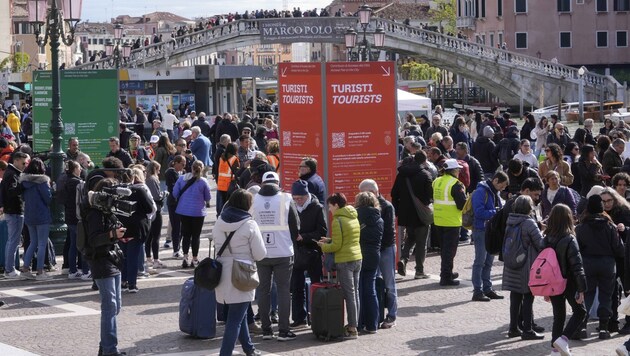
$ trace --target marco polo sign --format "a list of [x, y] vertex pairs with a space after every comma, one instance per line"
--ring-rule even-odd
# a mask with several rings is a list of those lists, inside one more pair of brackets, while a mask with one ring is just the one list
[[331, 42], [344, 43], [344, 32], [350, 27], [356, 24], [357, 18], [351, 17], [347, 18], [333, 17], [320, 17], [316, 18], [300, 18], [298, 19], [286, 18], [265, 20], [260, 22], [261, 44], [275, 43], [314, 42]]

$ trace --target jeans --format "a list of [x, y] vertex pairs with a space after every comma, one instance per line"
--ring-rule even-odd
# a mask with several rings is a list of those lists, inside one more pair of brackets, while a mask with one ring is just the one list
[[293, 263], [293, 256], [288, 257], [272, 258], [266, 258], [257, 262], [257, 265], [260, 282], [257, 292], [260, 320], [261, 318], [262, 329], [266, 331], [271, 330], [272, 326], [270, 315], [272, 278], [275, 280], [278, 292], [278, 330], [281, 332], [289, 332], [289, 320], [291, 304], [290, 285]]
[[460, 227], [447, 227], [435, 226], [435, 237], [440, 240], [441, 248], [441, 266], [440, 277], [442, 281], [444, 281], [452, 279], [454, 262], [454, 259], [456, 255], [459, 241], [459, 231]]
[[168, 208], [169, 217], [169, 221], [171, 226], [171, 234], [170, 239], [172, 243], [173, 248], [173, 252], [177, 252], [180, 250], [181, 234], [181, 222], [180, 215], [175, 212], [177, 205], [169, 205]]
[[616, 282], [615, 263], [614, 257], [610, 256], [596, 256], [582, 255], [587, 284], [587, 290], [585, 294], [585, 304], [586, 310], [590, 310], [594, 300], [597, 287], [599, 291], [598, 297], [599, 305], [597, 309], [597, 315], [600, 320], [604, 319], [609, 320], [612, 316], [612, 296]]
[[386, 303], [387, 315], [390, 319], [395, 320], [397, 315], [397, 292], [395, 278], [396, 244], [386, 248], [379, 253], [381, 253], [379, 263], [379, 273], [381, 274], [384, 281], [387, 292]]
[[519, 320], [519, 314], [522, 318], [523, 322], [523, 331], [532, 331], [533, 315], [533, 308], [534, 296], [530, 293], [523, 294], [511, 291], [510, 294], [510, 330], [515, 330], [518, 328]]
[[306, 320], [308, 313], [309, 307], [306, 303], [305, 295], [311, 291], [305, 289], [305, 273], [307, 270], [311, 283], [320, 283], [322, 279], [322, 269], [321, 258], [318, 256], [309, 266], [308, 270], [300, 269], [294, 269], [292, 273], [291, 280], [292, 312], [292, 321], [299, 322]]
[[474, 293], [478, 293], [482, 292], [486, 293], [492, 291], [491, 270], [494, 259], [493, 255], [487, 253], [485, 246], [485, 230], [472, 229], [472, 237], [474, 242], [475, 254], [472, 270], [472, 282], [474, 290]]
[[415, 245], [414, 253], [415, 252], [416, 267], [415, 268], [417, 273], [424, 273], [424, 269], [423, 267], [426, 256], [427, 248], [427, 243], [429, 231], [429, 225], [423, 225], [421, 226], [406, 226], [405, 228], [407, 232], [407, 238], [402, 249], [401, 260], [407, 261], [409, 259], [410, 251]]
[[26, 269], [31, 264], [36, 248], [37, 250], [37, 264], [36, 269], [41, 272], [44, 268], [46, 252], [48, 245], [49, 228], [51, 224], [40, 224], [38, 225], [27, 225], [31, 241], [24, 256], [24, 265]]
[[134, 238], [126, 243], [120, 243], [119, 245], [124, 253], [125, 259], [123, 263], [122, 276], [122, 281], [127, 283], [130, 288], [137, 286], [137, 282], [138, 264], [139, 256], [142, 252], [142, 244], [138, 238]]
[[[558, 338], [563, 335], [569, 337], [571, 336], [580, 328], [587, 317], [587, 312], [584, 304], [577, 304], [575, 299], [576, 295], [576, 287], [569, 282], [563, 294], [556, 296], [550, 296], [551, 300], [553, 312], [553, 320], [551, 344]], [[568, 302], [572, 309], [572, 314], [566, 326], [564, 325], [566, 318], [566, 302]]]
[[379, 314], [379, 308], [375, 285], [377, 270], [375, 269], [371, 270], [361, 269], [359, 280], [359, 312], [358, 329], [364, 329], [375, 332], [378, 328]]
[[99, 293], [101, 298], [101, 318], [100, 345], [103, 350], [103, 355], [114, 354], [118, 352], [117, 325], [116, 317], [119, 313], [122, 307], [121, 300], [121, 274], [116, 275], [116, 276], [94, 280], [99, 289]]
[[[76, 243], [77, 239], [77, 225], [68, 224], [68, 230], [70, 238], [70, 241], [68, 253], [68, 266], [70, 274], [77, 273], [77, 262], [78, 252]], [[89, 270], [86, 259], [84, 257], [81, 261], [81, 267], [82, 273], [87, 274]]]
[[16, 214], [9, 214], [5, 214], [5, 219], [7, 223], [8, 233], [8, 237], [5, 249], [5, 273], [12, 273], [15, 269], [15, 257], [18, 252], [19, 248], [24, 221], [24, 216]]
[[255, 348], [251, 340], [248, 328], [247, 317], [247, 311], [251, 304], [250, 302], [244, 302], [242, 303], [226, 304], [228, 310], [226, 324], [220, 351], [219, 356], [231, 356], [234, 349], [237, 337], [243, 348], [244, 352], [249, 352]]
[[346, 308], [348, 324], [351, 327], [358, 327], [358, 311], [360, 307], [359, 296], [359, 277], [361, 269], [362, 260], [356, 260], [356, 261], [340, 263], [337, 264], [337, 274], [338, 280], [344, 294], [344, 299], [346, 303]]

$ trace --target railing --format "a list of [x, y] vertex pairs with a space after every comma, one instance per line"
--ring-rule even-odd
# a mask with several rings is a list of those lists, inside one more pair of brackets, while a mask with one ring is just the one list
[[[454, 52], [458, 55], [464, 55], [476, 58], [484, 58], [501, 64], [508, 65], [522, 69], [539, 73], [565, 80], [579, 80], [578, 69], [568, 66], [520, 54], [515, 53], [485, 45], [470, 42], [466, 40], [446, 35], [439, 33], [405, 25], [391, 21], [378, 19], [377, 22], [385, 28], [386, 34], [390, 37], [402, 39], [412, 40], [413, 42], [425, 44], [432, 47]], [[607, 84], [608, 80], [605, 76], [587, 72], [584, 76], [585, 85], [598, 86]]]

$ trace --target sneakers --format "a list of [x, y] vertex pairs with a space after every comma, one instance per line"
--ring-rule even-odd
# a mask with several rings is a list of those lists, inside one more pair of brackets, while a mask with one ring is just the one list
[[414, 279], [426, 279], [430, 278], [430, 276], [422, 272], [416, 272], [414, 276]]
[[492, 299], [485, 295], [481, 292], [475, 292], [472, 297], [472, 301], [483, 302], [488, 302]]
[[305, 319], [301, 320], [295, 321], [289, 325], [292, 328], [297, 328], [302, 326], [307, 325], [307, 321]]
[[92, 277], [91, 272], [86, 273], [88, 274], [82, 274], [81, 279], [81, 280], [86, 281], [91, 281], [92, 279]]
[[176, 251], [178, 252], [174, 252], [172, 255], [173, 258], [177, 258], [178, 259], [183, 257], [183, 253], [180, 251]]
[[68, 278], [69, 280], [82, 279], [83, 274], [81, 273], [83, 272], [76, 271], [78, 272], [68, 274]]
[[254, 334], [262, 334], [262, 327], [255, 322], [252, 323], [248, 324], [248, 327], [249, 333]]
[[343, 338], [345, 340], [350, 340], [357, 339], [358, 337], [358, 331], [356, 330], [352, 331], [347, 328], [346, 329]]
[[134, 294], [139, 292], [139, 290], [137, 286], [132, 286], [134, 287], [130, 287], [129, 286], [128, 291], [130, 294]]
[[609, 331], [605, 330], [600, 330], [599, 333], [599, 339], [603, 340], [610, 339], [611, 337], [611, 335]]
[[145, 279], [150, 277], [150, 274], [146, 272], [138, 272], [137, 277], [139, 279]]
[[54, 265], [47, 265], [49, 266], [45, 266], [44, 270], [47, 272], [53, 272], [58, 271], [58, 268]]
[[53, 277], [49, 275], [45, 272], [41, 272], [43, 273], [37, 274], [37, 276], [35, 278], [36, 281], [44, 281], [51, 280]]
[[621, 345], [615, 350], [617, 355], [620, 356], [629, 356], [630, 354], [625, 346], [626, 345]]
[[279, 341], [290, 341], [296, 339], [297, 335], [290, 331], [285, 331], [287, 332], [279, 332], [277, 339]]
[[163, 248], [171, 248], [171, 241], [167, 241], [169, 240], [165, 241], [164, 246], [163, 244]]
[[28, 271], [22, 271], [19, 276], [21, 280], [35, 280], [35, 276], [32, 272]]
[[262, 354], [261, 350], [253, 349], [249, 351], [244, 351], [246, 356], [261, 356]]
[[187, 259], [184, 258], [183, 262], [182, 260], [182, 266], [180, 266], [184, 269], [190, 268], [189, 267], [189, 265]]
[[19, 279], [21, 274], [20, 271], [16, 270], [11, 271], [13, 272], [7, 273], [5, 271], [4, 276], [7, 279]]
[[273, 324], [277, 324], [278, 322], [278, 317], [277, 313], [271, 313], [270, 318], [270, 319], [272, 323]]
[[265, 340], [273, 340], [273, 339], [275, 336], [272, 330], [270, 330], [264, 331], [263, 329], [263, 334], [262, 339]]
[[364, 334], [376, 334], [377, 332], [377, 330], [372, 330], [365, 329], [361, 330], [361, 333]]
[[158, 259], [153, 262], [153, 268], [156, 269], [162, 269], [167, 267], [162, 261]]
[[568, 342], [566, 337], [563, 335], [558, 338], [553, 342], [553, 346], [559, 351], [562, 356], [570, 356], [572, 355], [570, 351]]
[[393, 327], [397, 325], [396, 324], [395, 319], [394, 319], [389, 316], [387, 316], [381, 324], [380, 327], [382, 329], [388, 329]]
[[199, 260], [191, 260], [190, 264], [190, 268], [194, 268], [193, 269], [197, 266], [199, 265]]
[[397, 265], [397, 270], [398, 274], [402, 276], [406, 276], [406, 263], [404, 260], [400, 260]]

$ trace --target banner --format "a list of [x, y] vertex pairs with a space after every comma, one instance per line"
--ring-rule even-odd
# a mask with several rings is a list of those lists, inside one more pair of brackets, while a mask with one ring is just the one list
[[[108, 138], [114, 136], [118, 137], [118, 75], [117, 70], [62, 70], [60, 74], [61, 100], [63, 126], [64, 130], [62, 145], [63, 152], [67, 149], [67, 140], [72, 137], [78, 137], [81, 151], [89, 155], [93, 162], [98, 165], [109, 151]], [[50, 150], [52, 135], [50, 131], [52, 99], [52, 73], [48, 71], [35, 71], [33, 75], [33, 118], [34, 124], [33, 135], [34, 151], [38, 152]]]
[[335, 42], [340, 43], [344, 43], [344, 35], [347, 29], [356, 25], [357, 17], [319, 17], [317, 18], [284, 18], [264, 20], [259, 22], [261, 39], [260, 40], [262, 44], [277, 43], [283, 43], [287, 44], [297, 42], [303, 42], [312, 43], [316, 42], [327, 43]]
[[343, 192], [350, 202], [354, 202], [354, 197], [358, 192], [358, 185], [364, 179], [371, 178], [377, 182], [382, 195], [391, 200], [390, 194], [396, 174], [397, 154], [396, 110], [396, 74], [394, 62], [326, 62], [326, 106], [328, 149], [327, 159], [328, 165], [328, 192]]
[[303, 157], [314, 157], [320, 165], [319, 174], [323, 176], [323, 145], [322, 94], [321, 63], [280, 63], [278, 70], [278, 81], [279, 103], [280, 150], [281, 158], [280, 171], [281, 185], [286, 191], [290, 191], [292, 183], [298, 179], [298, 168]]

